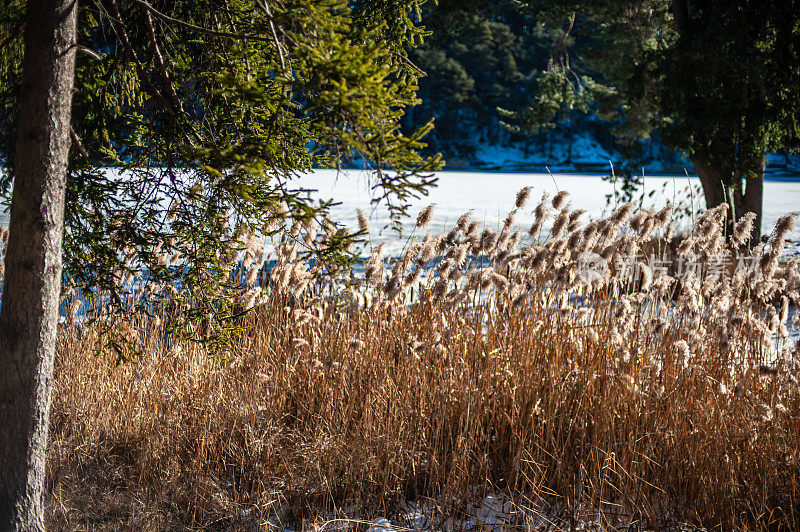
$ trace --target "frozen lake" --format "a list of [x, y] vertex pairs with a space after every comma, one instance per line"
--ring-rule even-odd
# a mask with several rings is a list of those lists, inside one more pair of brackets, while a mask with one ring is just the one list
[[[606, 204], [606, 195], [614, 193], [615, 185], [594, 175], [444, 171], [436, 174], [438, 181], [437, 186], [431, 189], [428, 196], [413, 201], [409, 219], [404, 222], [404, 235], [411, 234], [418, 211], [433, 202], [437, 204], [430, 230], [439, 231], [452, 226], [460, 215], [469, 210], [473, 210], [473, 219], [481, 221], [493, 228], [500, 227], [507, 213], [513, 209], [517, 191], [526, 185], [533, 188], [528, 204], [517, 215], [517, 225], [527, 228], [532, 220], [532, 212], [544, 191], [552, 195], [561, 190], [568, 190], [573, 208], [585, 209], [590, 217], [598, 217], [608, 213], [615, 206]], [[398, 239], [396, 233], [388, 228], [389, 222], [388, 212], [385, 206], [372, 204], [371, 180], [369, 172], [349, 170], [317, 170], [290, 182], [290, 188], [298, 187], [316, 189], [320, 198], [335, 200], [342, 203], [333, 208], [332, 218], [356, 227], [356, 209], [361, 208], [370, 217], [372, 242], [384, 240], [388, 243], [387, 253], [392, 253], [401, 248], [406, 238]], [[800, 181], [766, 180], [764, 187], [764, 217], [762, 233], [769, 233], [779, 217], [794, 210], [800, 210]], [[688, 187], [700, 185], [698, 179], [684, 176], [659, 176], [644, 178], [644, 206], [661, 207], [669, 201], [675, 203], [689, 200]], [[695, 210], [701, 210], [704, 205], [702, 195], [694, 192]], [[8, 225], [8, 214], [0, 211], [0, 224]], [[800, 230], [796, 230], [790, 237], [795, 242], [800, 241]]]
[[[416, 215], [421, 209], [433, 202], [437, 204], [429, 230], [449, 229], [463, 212], [473, 210], [473, 220], [479, 220], [494, 228], [501, 227], [506, 214], [513, 209], [517, 191], [526, 186], [533, 186], [528, 204], [517, 215], [517, 223], [523, 227], [529, 226], [533, 218], [532, 212], [545, 191], [551, 195], [561, 190], [568, 190], [573, 208], [585, 209], [589, 217], [600, 217], [614, 208], [614, 204], [607, 205], [606, 196], [614, 193], [615, 185], [602, 179], [599, 175], [474, 172], [445, 171], [436, 174], [439, 179], [436, 188], [431, 189], [429, 195], [413, 202], [410, 212], [411, 216], [404, 224], [404, 234], [408, 235], [414, 226]], [[386, 206], [372, 204], [369, 174], [365, 172], [320, 170], [304, 176], [292, 184], [318, 190], [321, 197], [334, 199], [342, 203], [333, 209], [333, 218], [356, 226], [356, 209], [360, 208], [370, 217], [372, 238], [387, 241], [390, 253], [403, 244], [392, 230], [387, 228], [389, 221]], [[800, 210], [800, 182], [767, 180], [764, 186], [764, 217], [762, 233], [769, 233], [779, 217], [794, 210]], [[644, 178], [644, 206], [662, 207], [668, 202], [676, 203], [690, 199], [689, 186], [698, 187], [699, 179], [682, 176], [659, 176]], [[695, 211], [705, 208], [702, 193], [693, 192]], [[790, 239], [800, 241], [800, 230], [795, 230]]]

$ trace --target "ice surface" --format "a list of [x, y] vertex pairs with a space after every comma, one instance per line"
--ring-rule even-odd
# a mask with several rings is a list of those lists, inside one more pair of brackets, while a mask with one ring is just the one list
[[[586, 209], [588, 217], [601, 217], [615, 207], [613, 202], [607, 205], [606, 196], [614, 193], [615, 185], [596, 175], [486, 172], [441, 172], [436, 174], [439, 180], [428, 196], [413, 201], [409, 219], [404, 222], [404, 237], [400, 238], [388, 228], [390, 220], [385, 206], [370, 203], [374, 195], [370, 188], [373, 183], [368, 172], [348, 171], [318, 170], [292, 183], [296, 186], [317, 189], [321, 197], [334, 199], [342, 203], [333, 209], [332, 218], [356, 228], [356, 209], [362, 209], [370, 217], [372, 241], [387, 240], [387, 254], [398, 253], [413, 230], [417, 213], [430, 203], [436, 202], [432, 225], [423, 231], [441, 231], [452, 226], [460, 215], [471, 210], [474, 218], [495, 229], [501, 227], [506, 214], [513, 209], [517, 191], [526, 186], [533, 186], [528, 205], [517, 214], [517, 225], [526, 229], [533, 219], [532, 212], [544, 191], [552, 195], [560, 190], [567, 190], [573, 208]], [[764, 184], [764, 214], [762, 233], [769, 233], [781, 215], [800, 209], [800, 182], [766, 180]], [[698, 179], [684, 176], [659, 176], [644, 178], [645, 205], [658, 207], [687, 198], [687, 185], [699, 185]], [[793, 242], [789, 246], [799, 250], [800, 230], [795, 230], [789, 237]], [[700, 211], [704, 205], [702, 196], [694, 193], [695, 213]]]

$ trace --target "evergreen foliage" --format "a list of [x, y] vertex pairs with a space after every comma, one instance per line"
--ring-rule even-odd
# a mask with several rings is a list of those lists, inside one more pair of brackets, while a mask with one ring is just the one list
[[[89, 0], [81, 5], [79, 16], [79, 51], [74, 98], [65, 228], [65, 272], [69, 285], [109, 290], [115, 299], [121, 280], [138, 269], [163, 282], [178, 287], [189, 297], [209, 302], [177, 317], [176, 330], [211, 313], [220, 324], [236, 313], [224, 290], [235, 251], [244, 247], [243, 234], [272, 233], [293, 220], [309, 232], [316, 231], [328, 205], [292, 181], [300, 173], [317, 166], [338, 166], [357, 157], [378, 172], [373, 188], [396, 216], [404, 214], [410, 198], [424, 193], [433, 180], [429, 173], [440, 167], [440, 158], [419, 156], [430, 122], [405, 135], [398, 129], [406, 107], [415, 105], [418, 71], [408, 60], [404, 48], [419, 43], [425, 32], [415, 24], [422, 0], [387, 0], [379, 2], [311, 1], [214, 0], [202, 1]], [[0, 14], [0, 153], [5, 154], [2, 186], [8, 194], [13, 176], [16, 105], [21, 67], [24, 0], [11, 0]], [[325, 238], [309, 239], [306, 251], [327, 259], [326, 267], [340, 266], [355, 235], [328, 222]], [[164, 260], [180, 252], [180, 261]]]
[[793, 0], [727, 2], [668, 0], [593, 2], [527, 0], [521, 3], [529, 14], [544, 21], [544, 28], [558, 44], [546, 71], [539, 79], [554, 79], [548, 84], [542, 82], [530, 105], [516, 116], [523, 128], [530, 132], [551, 122], [554, 111], [574, 109], [574, 101], [592, 101], [600, 112], [618, 113], [620, 119], [614, 134], [630, 143], [659, 131], [666, 143], [692, 159], [701, 178], [709, 208], [730, 200], [739, 216], [748, 210], [760, 210], [765, 154], [773, 151], [797, 151], [800, 129], [800, 4]]
[[[572, 164], [573, 157], [582, 155], [572, 150], [573, 142], [580, 137], [591, 138], [613, 155], [615, 169], [630, 176], [640, 173], [642, 164], [652, 156], [653, 143], [649, 140], [632, 140], [612, 135], [611, 130], [623, 126], [614, 91], [594, 79], [595, 71], [578, 57], [580, 68], [571, 67], [565, 47], [577, 46], [575, 32], [545, 24], [545, 19], [521, 9], [517, 2], [506, 0], [495, 2], [442, 0], [434, 4], [426, 4], [422, 10], [422, 22], [431, 33], [421, 46], [408, 50], [412, 61], [427, 74], [420, 79], [419, 95], [423, 103], [409, 111], [403, 124], [409, 130], [420, 127], [433, 117], [437, 125], [428, 138], [428, 153], [442, 152], [451, 168], [476, 160], [478, 146], [519, 146], [526, 156], [536, 150], [547, 153], [550, 164]], [[565, 147], [565, 157], [553, 154], [554, 148]], [[582, 46], [587, 41], [580, 36]]]
[[432, 117], [437, 118], [437, 126], [429, 138], [430, 148], [455, 157], [469, 157], [473, 155], [476, 138], [489, 143], [500, 143], [503, 131], [499, 124], [502, 117], [497, 108], [520, 108], [526, 103], [527, 95], [533, 87], [530, 73], [545, 66], [543, 60], [547, 52], [546, 42], [537, 31], [535, 21], [519, 12], [513, 1], [505, 0], [499, 2], [442, 0], [434, 5], [426, 5], [423, 10], [423, 22], [432, 34], [422, 45], [409, 51], [410, 58], [427, 74], [420, 81], [419, 96], [423, 102], [409, 113], [405, 126], [411, 128], [419, 127]]

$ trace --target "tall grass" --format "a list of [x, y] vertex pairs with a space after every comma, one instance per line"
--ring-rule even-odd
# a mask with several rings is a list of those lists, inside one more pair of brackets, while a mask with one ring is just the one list
[[[726, 239], [724, 206], [700, 215], [689, 233], [675, 238], [669, 210], [636, 212], [627, 204], [606, 219], [582, 223], [562, 194], [535, 207], [529, 236], [518, 229], [515, 210], [497, 232], [462, 217], [450, 232], [411, 239], [400, 257], [385, 259], [377, 246], [365, 264], [360, 286], [331, 286], [297, 255], [304, 228], [291, 232], [278, 247], [278, 264], [267, 273], [262, 249], [243, 251], [242, 324], [248, 326], [223, 357], [203, 343], [173, 341], [163, 330], [167, 316], [132, 314], [106, 315], [62, 328], [59, 338], [49, 454], [48, 520], [52, 529], [265, 528], [279, 521], [312, 529], [332, 517], [394, 516], [407, 501], [422, 501], [440, 520], [461, 515], [485, 493], [504, 494], [516, 510], [507, 527], [529, 525], [544, 515], [565, 528], [590, 519], [604, 526], [667, 527], [679, 524], [723, 529], [800, 528], [800, 351], [786, 341], [789, 303], [798, 304], [799, 262], [778, 260], [793, 217], [782, 218], [769, 241], [754, 248], [755, 269], [737, 271], [735, 259], [717, 280], [690, 276], [679, 279], [645, 264], [633, 280], [622, 275], [624, 257], [665, 251], [709, 266], [744, 249], [748, 218]], [[114, 366], [112, 358], [92, 354], [109, 322], [138, 338], [147, 356], [138, 362]], [[604, 258], [611, 267], [587, 278], [577, 266], [588, 251]], [[434, 212], [421, 212], [416, 233], [421, 234]], [[518, 194], [516, 209], [524, 209], [530, 190]]]

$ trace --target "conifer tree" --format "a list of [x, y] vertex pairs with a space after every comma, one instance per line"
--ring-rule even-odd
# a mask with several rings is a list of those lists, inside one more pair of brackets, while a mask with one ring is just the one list
[[532, 97], [532, 103], [516, 117], [531, 132], [553, 118], [553, 114], [576, 102], [589, 105], [600, 114], [618, 113], [622, 118], [615, 134], [632, 142], [658, 131], [668, 144], [684, 152], [692, 161], [700, 178], [708, 208], [729, 202], [738, 218], [751, 211], [758, 217], [754, 227], [754, 240], [760, 235], [763, 180], [767, 152], [797, 150], [800, 133], [800, 4], [793, 0], [722, 2], [685, 0], [667, 0], [591, 2], [528, 0], [521, 3], [528, 13], [545, 21], [545, 28], [553, 38], [552, 56], [548, 69], [540, 75], [549, 82], [538, 84], [541, 90]]
[[[327, 205], [316, 201], [296, 177], [315, 166], [337, 166], [357, 155], [375, 170], [374, 191], [396, 216], [403, 215], [411, 197], [424, 193], [440, 163], [438, 157], [424, 158], [417, 154], [430, 123], [406, 136], [398, 129], [406, 106], [414, 105], [418, 71], [409, 63], [404, 49], [425, 34], [415, 23], [422, 0], [387, 0], [349, 4], [343, 0], [206, 0], [202, 1], [88, 0], [80, 5], [71, 0], [9, 0], [0, 11], [0, 150], [3, 190], [14, 188], [0, 332], [0, 529], [41, 529], [43, 469], [63, 249], [64, 279], [90, 299], [95, 289], [110, 293], [112, 306], [127, 274], [144, 273], [155, 281], [171, 285], [194, 304], [176, 313], [168, 328], [173, 334], [191, 334], [198, 320], [213, 321], [222, 348], [229, 320], [236, 315], [228, 266], [244, 234], [270, 234], [292, 220], [309, 227], [320, 222]], [[312, 242], [310, 249], [335, 269], [353, 236], [341, 227]], [[125, 338], [111, 344], [123, 358], [136, 350]], [[179, 251], [184, 258], [177, 265], [162, 259]], [[153, 299], [142, 302], [146, 311], [159, 303]]]

